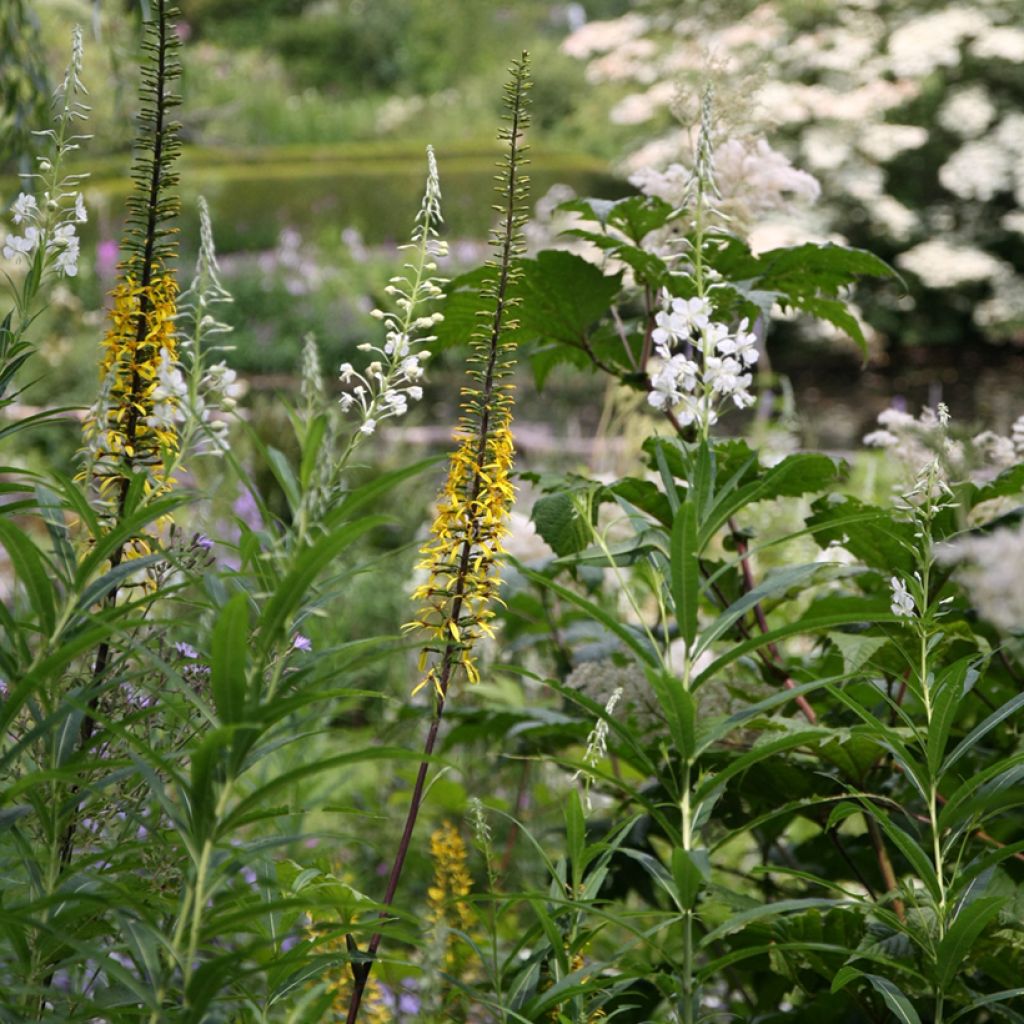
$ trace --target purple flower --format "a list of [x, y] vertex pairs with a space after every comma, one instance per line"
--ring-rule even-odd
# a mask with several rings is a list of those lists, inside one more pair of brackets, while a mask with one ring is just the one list
[[195, 546], [204, 550], [209, 550], [214, 547], [214, 543], [207, 535], [200, 533], [195, 536], [194, 542]]
[[234, 502], [232, 508], [236, 516], [253, 531], [261, 529], [264, 524], [258, 506], [252, 493], [247, 489], [243, 489]]
[[192, 659], [197, 659], [201, 656], [198, 651], [186, 642], [179, 642], [175, 644], [175, 648], [181, 657]]
[[296, 633], [293, 638], [292, 643], [292, 648], [296, 650], [307, 652], [311, 652], [313, 648], [310, 639], [299, 633]]
[[116, 275], [119, 256], [119, 243], [115, 240], [107, 239], [99, 242], [96, 251], [96, 272], [102, 279], [110, 279]]

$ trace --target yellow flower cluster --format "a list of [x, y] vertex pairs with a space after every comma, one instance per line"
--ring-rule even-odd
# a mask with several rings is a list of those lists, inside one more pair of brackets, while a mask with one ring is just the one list
[[469, 947], [460, 941], [454, 933], [456, 929], [467, 934], [476, 926], [476, 914], [467, 899], [472, 889], [472, 879], [467, 867], [467, 850], [460, 834], [451, 822], [445, 821], [442, 827], [431, 834], [430, 848], [434, 863], [434, 880], [427, 893], [430, 920], [439, 931], [438, 942], [443, 944], [443, 972], [453, 977], [466, 977], [470, 956]]
[[465, 844], [459, 832], [450, 821], [445, 821], [441, 827], [431, 834], [430, 849], [434, 862], [434, 881], [427, 894], [431, 921], [435, 923], [446, 922], [449, 926], [468, 931], [475, 923], [475, 915], [471, 906], [466, 899], [472, 889], [472, 879], [467, 867], [468, 856]]
[[86, 420], [84, 433], [101, 499], [140, 469], [146, 470], [148, 491], [164, 492], [173, 482], [164, 472], [165, 453], [177, 453], [179, 440], [172, 417], [166, 414], [176, 399], [165, 377], [177, 373], [174, 321], [176, 312], [177, 282], [172, 275], [165, 273], [157, 275], [149, 285], [142, 286], [129, 273], [114, 291], [109, 329], [104, 340], [100, 372], [104, 384], [103, 397]]
[[[425, 602], [417, 619], [408, 626], [427, 630], [436, 645], [424, 647], [419, 668], [426, 673], [414, 692], [431, 683], [440, 698], [444, 696], [440, 674], [447, 661], [449, 670], [460, 664], [472, 684], [480, 679], [473, 652], [481, 635], [493, 636], [490, 622], [501, 581], [496, 571], [508, 530], [507, 515], [515, 494], [510, 478], [514, 456], [507, 395], [493, 407], [495, 425], [482, 438], [462, 423], [457, 448], [450, 457], [448, 477], [440, 498], [429, 541], [421, 549], [422, 560], [416, 568], [429, 572], [428, 579], [414, 593], [413, 600]], [[427, 663], [431, 653], [448, 655], [428, 668]]]

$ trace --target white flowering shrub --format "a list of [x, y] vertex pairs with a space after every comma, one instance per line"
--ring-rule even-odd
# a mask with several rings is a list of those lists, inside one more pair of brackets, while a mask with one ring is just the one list
[[[847, 0], [817, 8], [812, 19], [801, 6], [770, 1], [721, 8], [709, 26], [708, 14], [647, 2], [617, 20], [584, 24], [565, 40], [563, 50], [586, 63], [588, 80], [611, 97], [610, 121], [632, 127], [636, 141], [623, 167], [640, 189], [677, 202], [680, 170], [693, 150], [695, 136], [669, 115], [675, 105], [686, 123], [693, 104], [679, 106], [679, 85], [691, 85], [696, 69], [710, 68], [722, 83], [725, 110], [719, 149], [721, 167], [734, 163], [748, 193], [741, 210], [754, 224], [753, 243], [756, 250], [791, 231], [792, 218], [779, 217], [780, 200], [819, 201], [804, 214], [803, 230], [819, 237], [838, 237], [872, 249], [904, 270], [917, 307], [910, 316], [896, 289], [865, 297], [868, 319], [891, 345], [980, 338], [1019, 339], [1024, 325], [1024, 219], [1018, 210], [1024, 200], [1024, 77], [1024, 21], [1014, 0], [892, 2], [888, 0]], [[794, 170], [786, 156], [807, 172]]]

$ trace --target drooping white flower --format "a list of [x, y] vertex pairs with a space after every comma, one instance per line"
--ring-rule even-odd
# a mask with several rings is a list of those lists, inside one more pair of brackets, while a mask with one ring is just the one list
[[727, 335], [716, 343], [716, 349], [722, 356], [733, 356], [739, 359], [745, 366], [750, 366], [757, 362], [759, 355], [757, 344], [757, 335], [749, 331], [749, 321], [744, 317], [733, 335]]
[[914, 599], [907, 589], [903, 581], [893, 574], [890, 581], [891, 595], [891, 610], [894, 615], [905, 617], [914, 617], [916, 613], [916, 605]]
[[60, 248], [55, 261], [55, 266], [58, 272], [71, 277], [77, 276], [78, 262], [80, 254], [80, 239], [74, 235], [73, 230], [71, 234], [63, 236], [60, 240]]
[[33, 219], [38, 211], [37, 203], [34, 196], [26, 193], [20, 193], [12, 205], [11, 210], [12, 218], [15, 224], [20, 224], [27, 220]]
[[1024, 415], [1021, 415], [1014, 423], [1011, 429], [1011, 438], [1019, 456], [1024, 457]]
[[8, 235], [5, 240], [3, 250], [4, 258], [10, 260], [22, 255], [29, 259], [39, 244], [40, 238], [39, 230], [33, 226], [26, 227], [25, 236]]
[[84, 201], [84, 195], [79, 191], [75, 196], [75, 203], [74, 216], [77, 223], [86, 223], [88, 220], [88, 213]]
[[188, 385], [184, 376], [167, 348], [163, 347], [160, 351], [156, 385], [151, 393], [153, 404], [152, 414], [146, 417], [147, 424], [155, 429], [172, 430], [185, 419], [183, 404], [188, 396]]

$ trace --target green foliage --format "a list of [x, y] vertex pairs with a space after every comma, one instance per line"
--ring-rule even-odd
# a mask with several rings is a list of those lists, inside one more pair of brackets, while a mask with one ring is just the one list
[[[809, 244], [753, 256], [714, 205], [709, 144], [683, 208], [644, 198], [578, 201], [575, 235], [599, 248], [600, 264], [564, 250], [522, 254], [525, 61], [514, 64], [493, 262], [451, 282], [437, 344], [453, 359], [471, 339], [476, 351], [448, 509], [433, 534], [458, 555], [442, 587], [456, 598], [425, 656], [439, 667], [423, 703], [408, 696], [423, 670], [398, 627], [416, 614], [405, 597], [435, 458], [411, 460], [389, 434], [366, 466], [349, 457], [378, 426], [353, 389], [341, 406], [364, 412], [350, 431], [327, 391], [314, 341], [304, 345], [300, 404], [282, 402], [263, 419], [220, 406], [231, 442], [185, 453], [190, 475], [165, 491], [126, 475], [112, 516], [82, 480], [53, 469], [3, 468], [0, 525], [5, 600], [0, 606], [0, 1021], [278, 1024], [341, 1020], [357, 1005], [363, 1021], [503, 1022], [898, 1021], [923, 1024], [1020, 1019], [1024, 967], [1022, 645], [991, 600], [1000, 575], [974, 582], [961, 562], [992, 541], [1011, 552], [1020, 527], [1024, 464], [981, 472], [941, 410], [896, 498], [854, 486], [847, 462], [789, 443], [763, 448], [746, 437], [769, 298], [847, 325], [847, 286], [889, 270], [869, 253]], [[616, 472], [527, 475], [536, 538], [509, 537], [498, 632], [477, 686], [448, 686], [466, 643], [465, 579], [499, 557], [504, 505], [480, 499], [508, 470], [485, 444], [507, 427], [511, 398], [498, 379], [518, 353], [541, 383], [555, 365], [603, 375], [627, 436]], [[184, 437], [221, 436], [193, 399], [212, 367], [201, 358], [211, 301], [224, 300], [210, 237], [181, 323], [193, 373]], [[27, 260], [0, 333], [0, 403], [18, 394], [34, 322], [27, 305], [51, 280]], [[439, 250], [414, 247], [383, 323], [382, 361], [434, 324], [410, 298]], [[153, 187], [173, 174], [153, 152], [141, 239], [144, 259], [153, 259], [172, 209]], [[150, 139], [161, 138], [163, 86], [148, 82]], [[50, 415], [0, 427], [0, 444], [31, 432]], [[251, 9], [272, 23], [290, 9], [270, 2]], [[446, 526], [464, 506], [470, 513], [454, 542]], [[215, 9], [192, 4], [205, 31]], [[73, 440], [75, 421], [47, 422]]]

